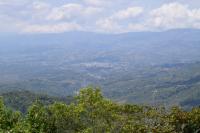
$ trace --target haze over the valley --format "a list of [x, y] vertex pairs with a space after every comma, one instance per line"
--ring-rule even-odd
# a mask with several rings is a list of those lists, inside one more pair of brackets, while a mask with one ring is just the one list
[[0, 0], [0, 90], [3, 92], [10, 90], [26, 90], [56, 96], [66, 96], [76, 94], [79, 89], [88, 85], [93, 85], [102, 87], [104, 95], [118, 102], [167, 105], [180, 105], [188, 108], [199, 105], [200, 85], [200, 29], [200, 2], [197, 0], [99, 0], [62, 0], [58, 1], [52, 0]]

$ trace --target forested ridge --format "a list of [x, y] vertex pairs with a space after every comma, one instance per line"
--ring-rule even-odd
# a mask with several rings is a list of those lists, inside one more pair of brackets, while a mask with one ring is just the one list
[[170, 109], [166, 109], [163, 107], [157, 107], [140, 105], [124, 104], [116, 103], [104, 98], [99, 88], [92, 87], [88, 87], [80, 90], [79, 92], [71, 102], [69, 105], [65, 101], [53, 99], [56, 101], [47, 104], [38, 99], [30, 106], [25, 114], [19, 111], [15, 111], [4, 105], [4, 100], [3, 96], [0, 101], [0, 132], [5, 133], [200, 133], [200, 108], [196, 107], [189, 111], [185, 111], [178, 107], [174, 107]]
[[185, 109], [191, 109], [192, 107], [200, 105], [200, 44], [200, 30], [190, 29], [177, 29], [168, 31], [156, 32], [136, 32], [117, 34], [103, 34], [83, 32], [70, 32], [54, 34], [30, 34], [26, 35], [22, 34], [7, 35], [1, 33], [0, 37], [0, 93], [3, 91], [24, 89], [36, 93], [43, 93], [57, 97], [64, 97], [76, 94], [77, 89], [90, 85], [101, 86], [104, 96], [114, 101], [127, 103], [140, 104], [154, 104], [154, 100], [158, 104], [172, 106], [179, 105]]
[[12, 91], [10, 90], [6, 92], [2, 92], [2, 94], [0, 94], [1, 97], [3, 97], [4, 104], [9, 108], [19, 111], [24, 114], [25, 113], [27, 112], [28, 107], [32, 105], [35, 101], [39, 101], [44, 105], [48, 105], [52, 104], [56, 101], [63, 102], [67, 104], [70, 104], [73, 100], [74, 98], [72, 96], [64, 97], [59, 97], [51, 96], [46, 94], [42, 94], [36, 93], [26, 90], [18, 90]]

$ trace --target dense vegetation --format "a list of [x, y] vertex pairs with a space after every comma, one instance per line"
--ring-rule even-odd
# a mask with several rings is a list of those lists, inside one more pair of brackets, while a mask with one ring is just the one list
[[108, 94], [108, 97], [117, 101], [122, 101], [130, 103], [144, 104], [149, 103], [153, 105], [155, 104], [159, 105], [168, 106], [180, 106], [186, 109], [191, 109], [196, 106], [200, 106], [200, 61], [195, 63], [187, 63], [171, 64], [167, 64], [160, 66], [147, 67], [142, 70], [138, 70], [138, 72], [131, 72], [127, 73], [115, 74], [115, 78], [112, 78], [112, 80], [107, 80], [105, 85], [101, 88], [107, 88], [103, 90], [105, 94]]
[[180, 105], [185, 108], [191, 109], [192, 107], [200, 105], [200, 44], [200, 30], [188, 29], [174, 30], [160, 32], [143, 32], [119, 34], [112, 35], [106, 34], [101, 34], [82, 32], [72, 32], [56, 34], [44, 34], [12, 35], [8, 34], [0, 36], [0, 92], [10, 89], [13, 90], [24, 89], [40, 93], [47, 93], [54, 96], [64, 96], [73, 95], [77, 92], [76, 88], [81, 88], [90, 85], [98, 85], [102, 87], [104, 96], [114, 101], [127, 103], [142, 104], [176, 105]]
[[65, 102], [63, 103], [69, 104], [73, 101], [73, 97], [70, 96], [66, 97], [56, 97], [43, 94], [34, 93], [30, 91], [24, 90], [13, 90], [15, 91], [10, 91], [4, 92], [1, 94], [0, 95], [1, 96], [3, 97], [4, 103], [7, 107], [12, 108], [10, 109], [21, 111], [22, 113], [26, 113], [29, 106], [31, 106], [35, 101], [39, 101], [44, 105], [48, 105], [52, 104], [56, 101], [61, 102]]
[[109, 100], [104, 98], [98, 88], [89, 87], [81, 90], [76, 97], [74, 102], [68, 105], [63, 102], [56, 102], [52, 104], [44, 106], [41, 102], [37, 101], [30, 106], [26, 115], [23, 115], [19, 112], [13, 111], [8, 108], [3, 104], [3, 100], [0, 100], [0, 132], [7, 133], [69, 133], [73, 132], [88, 133], [146, 133], [196, 133], [200, 132], [200, 108], [195, 108], [188, 112], [182, 110], [177, 107], [172, 108], [171, 110], [167, 110], [161, 107], [156, 107], [144, 106], [125, 104], [118, 104]]
[[[37, 93], [44, 93], [52, 96], [59, 97], [65, 97], [69, 95], [74, 95], [78, 90], [73, 88], [81, 88], [90, 84], [97, 85], [101, 86], [104, 96], [114, 101], [127, 103], [138, 104], [145, 104], [169, 106], [180, 106], [186, 109], [190, 109], [196, 106], [200, 106], [200, 62], [195, 63], [189, 63], [171, 64], [159, 66], [149, 66], [144, 68], [140, 68], [132, 70], [122, 71], [114, 71], [107, 76], [103, 80], [101, 79], [97, 80], [93, 77], [87, 78], [87, 73], [85, 76], [63, 70], [63, 71], [48, 70], [37, 72], [41, 74], [36, 74], [36, 76], [29, 76], [33, 79], [29, 79], [29, 78], [17, 81], [16, 82], [12, 80], [6, 81], [1, 81], [2, 76], [0, 79], [0, 93], [4, 92], [5, 95], [9, 90], [10, 92], [22, 89]], [[85, 80], [86, 84], [79, 85]], [[35, 72], [31, 72], [31, 74], [35, 74]], [[105, 72], [107, 73], [107, 69]]]

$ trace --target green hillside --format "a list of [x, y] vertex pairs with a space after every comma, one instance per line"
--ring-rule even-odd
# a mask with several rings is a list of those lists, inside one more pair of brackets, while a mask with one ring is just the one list
[[29, 106], [31, 106], [35, 101], [39, 101], [44, 105], [49, 105], [54, 103], [55, 102], [63, 102], [67, 104], [71, 103], [73, 101], [73, 97], [62, 97], [64, 98], [50, 96], [43, 94], [39, 94], [35, 93], [25, 90], [14, 90], [16, 91], [11, 91], [5, 92], [1, 94], [0, 95], [3, 99], [6, 106], [14, 110], [18, 110], [22, 112], [22, 113], [26, 113]]
[[133, 72], [121, 73], [117, 73], [113, 76], [112, 80], [108, 80], [104, 83], [103, 87], [104, 92], [108, 97], [113, 99], [119, 102], [130, 103], [135, 103], [156, 105], [171, 106], [176, 105], [180, 106], [187, 108], [191, 108], [195, 106], [199, 106], [200, 104], [199, 100], [200, 88], [200, 62], [192, 63], [169, 64], [158, 66], [149, 67], [138, 69]]
[[53, 34], [32, 34], [24, 35], [20, 34], [6, 35], [0, 35], [0, 93], [9, 90], [27, 90], [36, 93], [47, 94], [54, 97], [66, 97], [75, 95], [79, 89], [89, 85], [100, 86], [105, 97], [109, 98], [116, 102], [125, 103], [149, 105], [155, 105], [170, 106], [177, 105], [189, 109], [200, 105], [199, 101], [200, 93], [200, 43], [200, 30], [190, 29], [179, 29], [160, 32], [138, 32], [118, 34], [103, 34], [83, 32], [72, 32]]
[[173, 107], [171, 110], [167, 110], [161, 107], [155, 107], [138, 105], [126, 104], [118, 104], [109, 100], [104, 98], [98, 88], [93, 88], [89, 87], [81, 90], [76, 97], [75, 103], [68, 105], [63, 102], [58, 102], [44, 106], [41, 102], [37, 101], [30, 106], [27, 113], [23, 116], [20, 112], [16, 112], [9, 109], [4, 105], [2, 100], [0, 100], [0, 132], [5, 133], [198, 133], [200, 130], [200, 108], [194, 108], [188, 112], [184, 111], [177, 107]]

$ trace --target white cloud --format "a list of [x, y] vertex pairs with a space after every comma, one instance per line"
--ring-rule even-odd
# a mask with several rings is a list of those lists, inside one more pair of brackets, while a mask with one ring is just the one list
[[70, 4], [62, 5], [64, 6], [54, 8], [47, 17], [47, 20], [58, 20], [71, 19], [75, 19], [73, 18], [79, 19], [83, 17], [86, 17], [94, 15], [102, 11], [102, 9], [101, 8], [93, 7], [84, 7], [83, 5], [72, 3], [68, 3]]
[[96, 24], [96, 28], [98, 31], [105, 32], [120, 32], [121, 28], [120, 25], [117, 25], [119, 24], [109, 19], [101, 19], [97, 21]]
[[[129, 7], [129, 8], [122, 10], [120, 10], [108, 17], [100, 19], [96, 22], [97, 28], [101, 28], [100, 29], [105, 31], [108, 32], [123, 32], [128, 30], [129, 29], [134, 29], [133, 26], [133, 24], [128, 26], [129, 25], [127, 25], [123, 23], [127, 21], [127, 19], [133, 19], [138, 16], [143, 12], [143, 8], [141, 7]], [[139, 26], [137, 26], [137, 29], [139, 29]], [[135, 24], [135, 28], [136, 30], [136, 26]]]
[[21, 20], [11, 17], [5, 14], [0, 14], [0, 32], [18, 32], [20, 29], [21, 28], [17, 25], [22, 22]]
[[190, 9], [187, 5], [183, 5], [179, 3], [168, 3], [170, 4], [165, 4], [159, 8], [157, 9], [152, 10], [150, 14], [150, 19], [148, 20], [149, 26], [149, 27], [156, 28], [164, 29], [181, 28], [194, 28], [196, 27], [195, 24], [200, 23], [200, 9]]
[[31, 1], [32, 0], [0, 0], [0, 6], [16, 6], [25, 4]]
[[136, 31], [140, 32], [138, 31], [146, 31], [147, 30], [144, 24], [138, 24], [130, 23], [127, 28], [126, 31], [127, 32]]
[[83, 0], [86, 4], [94, 6], [100, 6], [105, 5], [109, 3], [109, 0]]
[[84, 4], [92, 6], [101, 7], [110, 7], [109, 10], [118, 8], [119, 7], [128, 7], [130, 4], [131, 6], [134, 1], [135, 3], [135, 0], [81, 0]]
[[54, 8], [52, 11], [47, 17], [48, 20], [55, 20], [70, 19], [72, 17], [76, 16], [77, 14], [78, 16], [82, 9], [82, 6], [78, 4], [70, 3], [71, 4], [62, 5], [64, 6]]
[[40, 22], [38, 21], [44, 21], [44, 19], [46, 16], [51, 10], [51, 8], [52, 8], [50, 4], [43, 2], [35, 1], [37, 2], [34, 2], [30, 5], [29, 10], [28, 12], [27, 10], [22, 12], [23, 15], [24, 13], [24, 16], [31, 16], [30, 19], [31, 17], [31, 21], [35, 22], [34, 21]]
[[82, 15], [86, 16], [90, 16], [95, 15], [102, 12], [103, 9], [102, 8], [92, 7], [86, 7], [88, 8], [84, 8], [82, 14]]
[[195, 20], [200, 20], [200, 7], [199, 9], [195, 9], [191, 10], [191, 12], [189, 14], [190, 17]]
[[55, 5], [55, 1], [51, 0], [0, 0], [0, 32], [5, 30], [16, 32], [16, 31], [31, 32], [62, 32], [72, 30], [96, 31], [105, 32], [117, 33], [121, 32], [142, 31], [150, 31], [171, 29], [178, 28], [200, 28], [200, 7], [196, 6], [191, 6], [190, 2], [184, 2], [184, 0], [175, 0], [180, 2], [182, 3], [175, 2], [169, 3], [159, 2], [164, 4], [161, 5], [157, 4], [158, 8], [153, 7], [149, 8], [146, 8], [146, 4], [137, 4], [143, 2], [134, 2], [130, 0], [72, 0], [75, 2], [70, 4], [69, 0], [60, 2]]
[[133, 18], [139, 15], [143, 12], [143, 8], [141, 7], [130, 7], [124, 10], [121, 10], [111, 16], [111, 19], [116, 19], [121, 20], [126, 19]]
[[50, 4], [43, 2], [35, 1], [37, 2], [33, 2], [33, 9], [36, 10], [40, 11], [47, 10], [51, 7]]
[[27, 33], [59, 33], [69, 31], [77, 30], [81, 30], [81, 26], [75, 23], [69, 23], [65, 22], [65, 23], [52, 24], [44, 25], [35, 24], [31, 25], [27, 24], [22, 24], [21, 27], [23, 27], [22, 32]]

